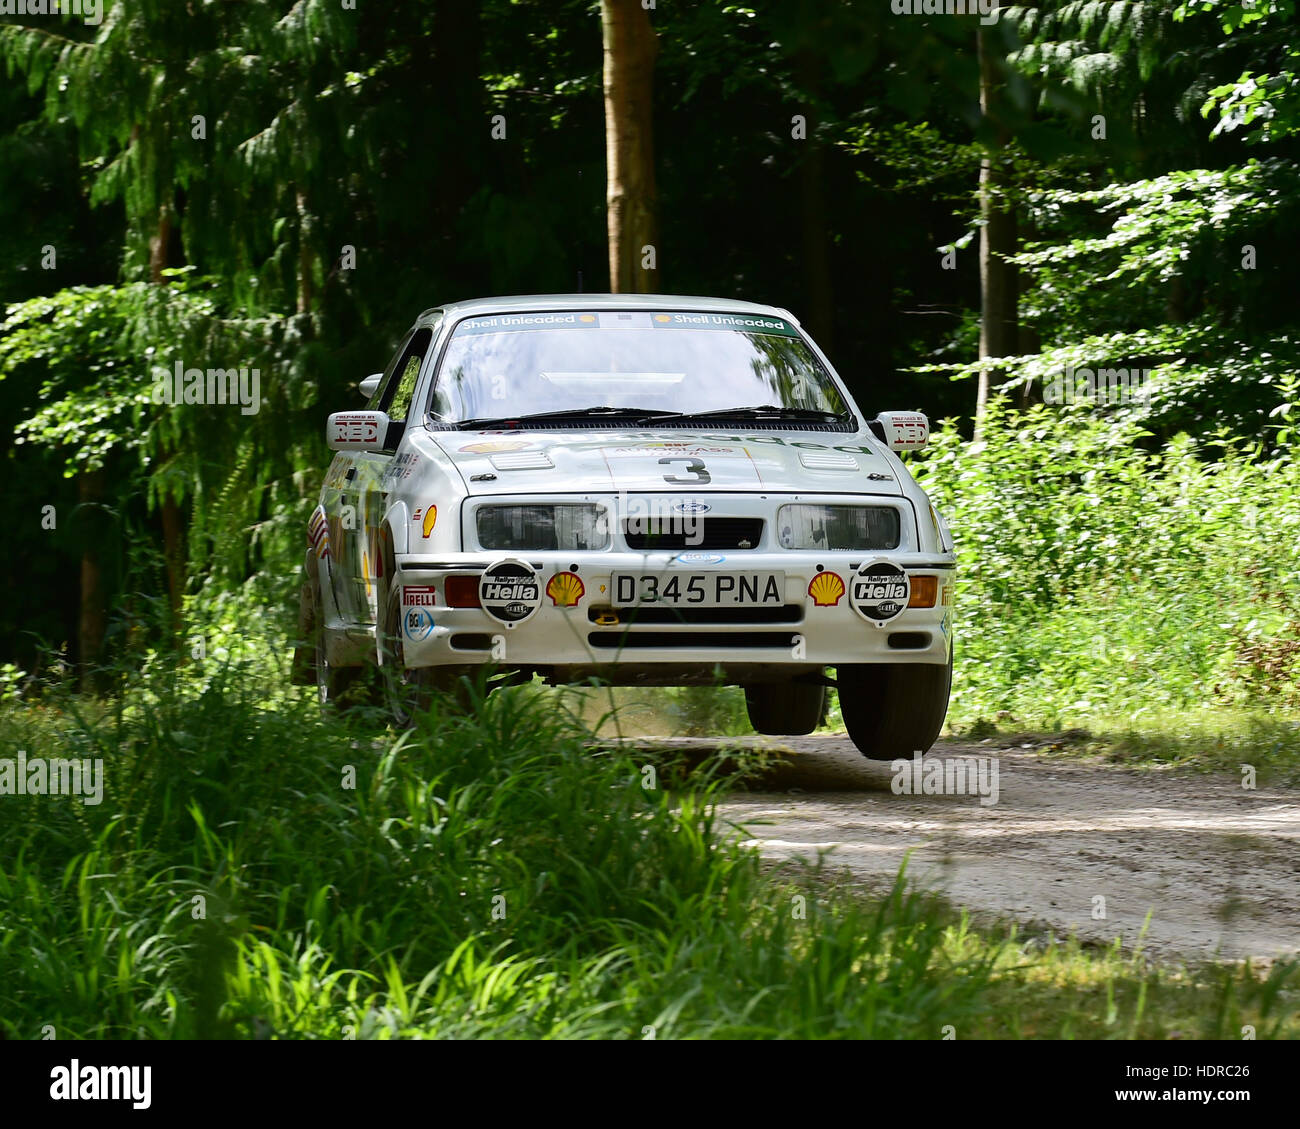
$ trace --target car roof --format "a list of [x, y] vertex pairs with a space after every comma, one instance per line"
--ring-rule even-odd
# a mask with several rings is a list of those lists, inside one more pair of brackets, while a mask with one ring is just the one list
[[797, 325], [799, 320], [783, 308], [733, 299], [675, 295], [640, 294], [579, 293], [573, 294], [518, 295], [482, 298], [449, 303], [426, 310], [419, 317], [418, 322], [432, 321], [436, 314], [459, 320], [466, 316], [522, 311], [585, 309], [616, 309], [639, 310], [664, 309], [740, 313], [782, 317]]

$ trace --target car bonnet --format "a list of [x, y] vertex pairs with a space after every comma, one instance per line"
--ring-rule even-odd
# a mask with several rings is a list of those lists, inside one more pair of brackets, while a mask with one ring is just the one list
[[562, 492], [671, 491], [677, 493], [740, 491], [855, 493], [897, 496], [903, 493], [894, 467], [864, 434], [799, 431], [618, 431], [601, 429], [588, 431], [438, 432], [424, 434], [453, 461], [471, 495]]

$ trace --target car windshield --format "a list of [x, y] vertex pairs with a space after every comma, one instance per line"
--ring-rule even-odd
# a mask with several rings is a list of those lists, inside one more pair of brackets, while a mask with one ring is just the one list
[[847, 414], [847, 407], [828, 374], [794, 326], [779, 317], [705, 311], [626, 311], [618, 310], [495, 314], [465, 319], [455, 328], [439, 367], [429, 408], [445, 423], [563, 413], [638, 411], [668, 415], [772, 408], [806, 413]]

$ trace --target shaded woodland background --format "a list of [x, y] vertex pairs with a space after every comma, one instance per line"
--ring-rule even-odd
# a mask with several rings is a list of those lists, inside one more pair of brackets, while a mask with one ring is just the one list
[[[416, 312], [443, 301], [490, 294], [615, 289], [735, 296], [788, 306], [807, 324], [867, 409], [919, 408], [969, 438], [977, 406], [992, 397], [1024, 410], [1065, 367], [1132, 366], [1156, 372], [1152, 402], [1091, 413], [1135, 425], [1151, 451], [1179, 433], [1262, 443], [1261, 458], [1284, 451], [1295, 375], [1297, 53], [1293, 3], [1047, 2], [1003, 8], [998, 17], [898, 14], [887, 0], [798, 0], [752, 8], [713, 0], [642, 7], [636, 0], [439, 0], [423, 4], [139, 0], [106, 4], [102, 25], [51, 16], [5, 17], [0, 115], [0, 406], [10, 502], [21, 533], [6, 550], [26, 596], [0, 609], [0, 659], [27, 670], [56, 654], [75, 666], [163, 639], [186, 605], [244, 592], [253, 606], [288, 603], [307, 509], [329, 460], [320, 435], [325, 413], [357, 403], [355, 380], [380, 369]], [[153, 365], [260, 368], [262, 411], [150, 403]]]
[[[647, 690], [650, 727], [706, 733], [723, 753], [698, 760], [596, 737], [592, 712], [624, 724], [605, 696], [522, 684], [458, 710], [441, 697], [405, 731], [377, 709], [335, 714], [287, 678], [306, 523], [327, 466], [325, 414], [360, 403], [355, 381], [382, 368], [415, 314], [442, 301], [496, 293], [620, 289], [736, 296], [791, 307], [823, 344], [865, 410], [922, 409], [938, 422], [929, 450], [905, 457], [952, 527], [959, 556], [949, 732], [995, 750], [1029, 730], [1087, 772], [1108, 764], [1213, 771], [1265, 804], [1300, 778], [1300, 467], [1295, 455], [1299, 89], [1294, 4], [1150, 1], [1017, 4], [998, 17], [903, 14], [896, 0], [784, 0], [753, 8], [717, 0], [429, 0], [108, 0], [101, 26], [37, 15], [0, 24], [0, 450], [7, 485], [9, 598], [0, 604], [0, 764], [15, 754], [103, 761], [105, 803], [33, 794], [0, 798], [0, 1038], [875, 1038], [1217, 1038], [1300, 1035], [1294, 962], [1170, 965], [1041, 933], [1032, 921], [988, 930], [898, 881], [883, 897], [761, 859], [714, 806], [765, 760], [717, 739], [749, 731], [739, 687]], [[153, 369], [258, 367], [262, 409], [153, 403]], [[1042, 403], [1053, 382], [1108, 367], [1150, 373], [1134, 401]], [[1244, 883], [1250, 843], [1205, 827]], [[1234, 895], [1212, 908], [1227, 930], [1247, 906]], [[1096, 907], [1093, 878], [1061, 897]]]

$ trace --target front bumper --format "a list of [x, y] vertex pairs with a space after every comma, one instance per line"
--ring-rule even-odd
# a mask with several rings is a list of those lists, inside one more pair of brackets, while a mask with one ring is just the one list
[[[572, 573], [582, 588], [568, 581], [552, 595], [542, 594], [540, 607], [523, 622], [507, 625], [479, 607], [449, 607], [447, 579], [455, 576], [476, 577], [504, 555], [477, 553], [398, 557], [394, 582], [403, 586], [403, 650], [408, 667], [493, 664], [542, 670], [592, 671], [613, 667], [662, 668], [727, 667], [798, 669], [854, 663], [946, 663], [950, 655], [955, 556], [903, 552], [836, 554], [786, 551], [729, 553], [724, 564], [684, 563], [672, 552], [532, 553], [518, 557], [533, 568], [543, 593], [557, 574]], [[784, 573], [784, 604], [764, 607], [684, 608], [651, 606], [636, 612], [610, 607], [612, 573], [705, 573], [734, 571]], [[909, 607], [882, 627], [867, 621], [852, 607], [847, 592], [832, 604], [823, 592], [821, 605], [808, 591], [813, 579], [829, 571], [846, 581], [865, 559], [890, 561], [915, 577], [936, 577], [934, 607]]]

